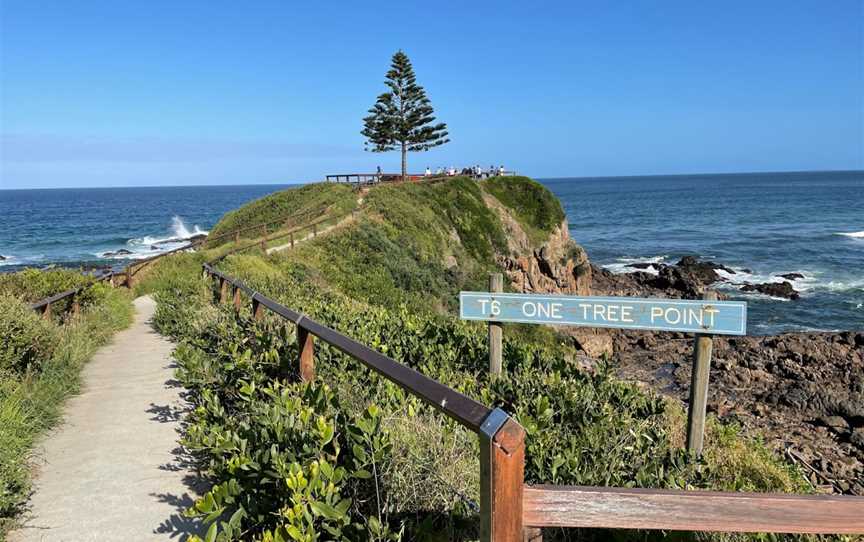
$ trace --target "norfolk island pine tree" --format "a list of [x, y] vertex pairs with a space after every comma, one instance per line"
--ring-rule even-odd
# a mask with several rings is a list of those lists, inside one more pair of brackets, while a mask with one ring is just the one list
[[417, 84], [412, 65], [407, 56], [401, 50], [392, 55], [391, 68], [387, 73], [385, 83], [391, 91], [379, 95], [368, 116], [364, 118], [364, 128], [360, 134], [366, 137], [365, 150], [375, 152], [386, 152], [399, 148], [401, 152], [401, 172], [403, 181], [407, 180], [407, 152], [416, 152], [425, 151], [449, 142], [446, 123], [433, 124], [435, 120], [433, 109], [423, 87]]

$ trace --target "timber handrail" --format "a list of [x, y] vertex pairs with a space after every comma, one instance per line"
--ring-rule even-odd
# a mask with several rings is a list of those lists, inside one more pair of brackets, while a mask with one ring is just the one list
[[220, 281], [247, 294], [256, 307], [262, 306], [347, 354], [443, 412], [476, 433], [492, 410], [476, 401], [364, 345], [337, 331], [332, 329], [299, 312], [293, 310], [250, 288], [242, 282], [215, 269], [209, 264], [203, 264], [204, 272]]
[[481, 540], [487, 542], [494, 540], [522, 540], [522, 515], [521, 511], [524, 464], [524, 429], [500, 408], [493, 409], [305, 315], [287, 307], [249, 287], [241, 281], [216, 269], [209, 263], [204, 263], [203, 270], [204, 277], [218, 279], [220, 302], [229, 302], [229, 287], [233, 289], [233, 302], [235, 309], [240, 310], [242, 306], [241, 293], [245, 293], [251, 300], [253, 317], [259, 321], [263, 316], [266, 309], [297, 326], [298, 362], [301, 380], [314, 380], [314, 337], [338, 349], [430, 405], [478, 435], [481, 452]]
[[864, 533], [864, 497], [832, 495], [808, 495], [622, 488], [539, 485], [525, 487], [523, 495], [523, 524], [530, 527], [569, 527], [627, 529], [631, 528], [686, 531], [808, 533], [855, 534]]
[[208, 243], [228, 237], [233, 237], [234, 239], [239, 241], [238, 235], [249, 231], [260, 230], [263, 228], [268, 228], [273, 225], [282, 225], [286, 223], [286, 221], [315, 214], [320, 214], [320, 211], [317, 213], [310, 210], [300, 214], [296, 213], [284, 216], [267, 222], [259, 223], [229, 231], [215, 236], [207, 236], [203, 243]]
[[229, 288], [233, 289], [233, 305], [238, 312], [242, 307], [241, 292], [251, 299], [253, 317], [260, 321], [266, 309], [297, 326], [299, 372], [302, 380], [314, 379], [314, 336], [342, 351], [477, 434], [480, 444], [480, 528], [482, 541], [542, 541], [541, 527], [559, 527], [730, 532], [764, 532], [830, 534], [864, 533], [864, 497], [829, 495], [812, 495], [566, 486], [524, 484], [525, 430], [503, 410], [489, 407], [403, 364], [256, 291], [241, 281], [212, 267], [216, 261], [202, 265], [204, 277], [218, 279], [220, 302], [229, 302]]
[[59, 301], [70, 298], [72, 301], [70, 309], [73, 314], [77, 314], [80, 309], [76, 296], [96, 284], [105, 280], [113, 278], [114, 273], [108, 272], [95, 276], [92, 281], [77, 287], [53, 295], [42, 299], [30, 304], [30, 308], [35, 311], [41, 311], [44, 319], [51, 319], [51, 313], [52, 305]]
[[257, 247], [266, 248], [266, 243], [279, 239], [290, 238], [292, 247], [294, 243], [294, 234], [311, 228], [314, 236], [318, 233], [316, 227], [321, 224], [328, 222], [340, 220], [349, 216], [355, 216], [358, 211], [356, 208], [350, 211], [340, 214], [324, 216], [313, 221], [296, 226], [269, 236], [268, 235], [242, 246], [235, 247], [227, 251], [217, 258], [208, 263], [214, 264], [226, 258], [230, 255]]

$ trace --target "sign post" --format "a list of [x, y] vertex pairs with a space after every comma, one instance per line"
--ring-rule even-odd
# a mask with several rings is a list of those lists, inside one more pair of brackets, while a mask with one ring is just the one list
[[[689, 398], [687, 437], [687, 450], [701, 457], [702, 453], [710, 368], [713, 345], [712, 335], [708, 334], [696, 333], [694, 347], [694, 360], [692, 371]], [[718, 295], [713, 291], [706, 291], [703, 299], [710, 302], [716, 301]]]
[[740, 301], [718, 301], [716, 292], [708, 291], [702, 300], [692, 300], [622, 297], [607, 297], [518, 294], [501, 294], [501, 274], [492, 274], [490, 278], [490, 292], [460, 292], [460, 318], [468, 320], [488, 321], [489, 331], [490, 373], [500, 373], [502, 364], [502, 322], [513, 322], [609, 328], [687, 332], [696, 334], [687, 429], [687, 449], [699, 456], [702, 451], [713, 335], [746, 335], [747, 304]]
[[[503, 323], [496, 321], [490, 321], [488, 325], [489, 368], [491, 374], [500, 374], [502, 370], [502, 351]], [[501, 273], [492, 273], [489, 277], [489, 286], [490, 292], [499, 293], [503, 292], [503, 278]]]

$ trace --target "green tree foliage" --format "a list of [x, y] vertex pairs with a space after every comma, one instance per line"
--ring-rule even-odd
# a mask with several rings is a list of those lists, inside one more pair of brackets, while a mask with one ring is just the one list
[[417, 84], [415, 75], [409, 58], [400, 50], [392, 56], [391, 69], [387, 72], [385, 83], [391, 90], [378, 96], [377, 100], [364, 119], [364, 128], [361, 133], [367, 138], [366, 149], [375, 152], [386, 152], [399, 148], [401, 152], [401, 169], [403, 181], [407, 176], [407, 152], [422, 152], [449, 142], [447, 128], [445, 123], [434, 124], [435, 118], [433, 109], [423, 87]]

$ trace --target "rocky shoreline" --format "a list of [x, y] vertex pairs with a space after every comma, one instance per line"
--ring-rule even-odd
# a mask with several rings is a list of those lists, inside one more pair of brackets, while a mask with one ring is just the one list
[[[748, 434], [760, 434], [773, 449], [799, 465], [813, 486], [820, 491], [864, 495], [864, 329], [837, 333], [786, 333], [772, 336], [715, 338], [707, 410], [724, 420], [738, 422]], [[566, 221], [540, 250], [526, 250], [523, 242], [510, 246], [513, 255], [499, 259], [514, 291], [579, 295], [656, 297], [700, 299], [706, 289], [726, 281], [735, 271], [719, 263], [688, 256], [673, 265], [648, 262], [631, 264], [633, 272], [616, 274], [591, 263], [583, 249], [568, 237]], [[693, 335], [665, 332], [608, 330], [567, 327], [560, 329], [581, 353], [586, 367], [607, 355], [621, 377], [686, 402], [689, 394], [693, 349]], [[790, 281], [801, 278], [801, 274], [785, 273], [776, 277], [783, 281], [740, 285], [740, 289], [793, 300], [799, 297]]]
[[[800, 464], [814, 487], [840, 493], [864, 495], [864, 330], [835, 333], [786, 333], [775, 336], [715, 338], [707, 409], [724, 420], [737, 421], [743, 428], [763, 435], [777, 452]], [[574, 342], [590, 355], [608, 354], [622, 377], [640, 382], [687, 402], [691, 377], [693, 337], [685, 334], [651, 332], [613, 331], [576, 334]], [[659, 265], [657, 276], [641, 271], [617, 275], [592, 265], [592, 295], [633, 295], [659, 297], [699, 298], [704, 289], [724, 280], [716, 270], [732, 271], [719, 264], [685, 257], [675, 265]], [[743, 285], [742, 291], [753, 291], [796, 300], [798, 296], [789, 282]], [[795, 275], [788, 274], [780, 278], [795, 279]]]

